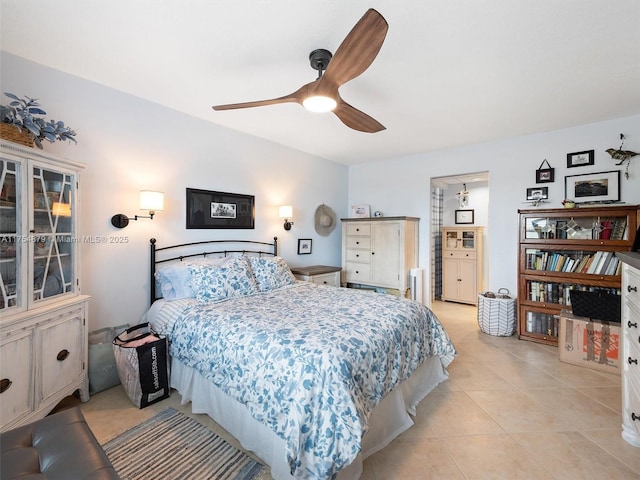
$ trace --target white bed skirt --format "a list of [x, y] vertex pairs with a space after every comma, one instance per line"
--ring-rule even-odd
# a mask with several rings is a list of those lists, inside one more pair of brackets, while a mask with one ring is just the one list
[[[171, 386], [181, 394], [183, 404], [191, 400], [193, 413], [206, 413], [240, 442], [244, 448], [254, 453], [270, 466], [273, 478], [277, 480], [292, 480], [285, 452], [285, 442], [266, 426], [254, 419], [244, 405], [233, 399], [206, 379], [195, 370], [186, 366], [176, 359], [172, 359]], [[406, 381], [387, 396], [373, 410], [369, 423], [369, 430], [363, 438], [362, 451], [352, 463], [340, 471], [338, 480], [353, 480], [361, 477], [363, 460], [388, 445], [393, 439], [414, 424], [409, 414], [415, 415], [416, 405], [440, 383], [448, 378], [448, 374], [438, 357], [431, 357]]]

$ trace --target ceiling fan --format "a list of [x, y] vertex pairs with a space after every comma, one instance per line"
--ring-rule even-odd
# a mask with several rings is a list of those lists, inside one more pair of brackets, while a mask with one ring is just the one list
[[309, 110], [323, 112], [331, 111], [348, 127], [362, 132], [373, 133], [386, 129], [383, 125], [368, 115], [345, 102], [339, 94], [338, 89], [344, 84], [360, 75], [370, 66], [382, 47], [389, 25], [379, 12], [370, 8], [348, 34], [332, 57], [329, 51], [322, 49], [313, 50], [309, 57], [311, 66], [319, 72], [316, 80], [306, 84], [291, 94], [267, 100], [212, 106], [215, 111], [245, 108], [293, 102], [299, 103]]

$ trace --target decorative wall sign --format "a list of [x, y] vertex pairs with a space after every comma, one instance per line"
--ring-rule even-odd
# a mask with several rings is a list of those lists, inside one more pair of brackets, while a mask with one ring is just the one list
[[[549, 183], [554, 182], [554, 167], [553, 169], [545, 158], [540, 166], [536, 171], [536, 183]], [[548, 168], [543, 168], [545, 162]]]
[[186, 188], [186, 229], [254, 229], [255, 203], [255, 197], [251, 195], [246, 195]]
[[584, 166], [590, 165], [594, 165], [594, 150], [572, 153], [567, 154], [567, 168], [579, 167]]
[[620, 200], [620, 170], [585, 174], [565, 177], [565, 198], [571, 198], [577, 203], [606, 203], [615, 202]]

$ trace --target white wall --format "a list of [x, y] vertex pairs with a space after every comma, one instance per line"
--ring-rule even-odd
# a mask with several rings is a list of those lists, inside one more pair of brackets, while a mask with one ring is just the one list
[[[606, 152], [606, 148], [619, 148], [621, 132], [626, 136], [625, 148], [640, 152], [640, 115], [628, 117], [540, 134], [413, 155], [389, 160], [349, 166], [349, 204], [370, 204], [373, 210], [382, 210], [386, 216], [405, 215], [420, 217], [420, 266], [425, 270], [424, 299], [430, 299], [430, 184], [431, 178], [481, 171], [489, 171], [488, 256], [485, 260], [489, 270], [489, 281], [485, 289], [509, 288], [511, 292], [517, 292], [518, 209], [529, 208], [525, 202], [527, 188], [536, 187], [535, 172], [545, 158], [555, 169], [555, 182], [537, 186], [548, 186], [550, 199], [543, 207], [561, 207], [560, 203], [564, 196], [564, 175], [615, 170], [620, 169]], [[621, 179], [621, 198], [625, 203], [640, 204], [640, 157], [634, 157], [629, 168], [630, 179]], [[566, 153], [583, 151], [595, 149], [595, 165], [566, 169]]]
[[[347, 216], [347, 167], [200, 120], [133, 96], [2, 53], [1, 91], [38, 98], [51, 118], [60, 119], [77, 131], [78, 146], [68, 143], [44, 144], [45, 150], [86, 164], [80, 195], [81, 236], [127, 236], [128, 244], [81, 244], [82, 292], [91, 295], [89, 330], [104, 326], [137, 322], [148, 304], [148, 254], [150, 237], [157, 238], [159, 246], [188, 241], [237, 238], [268, 241], [275, 236], [279, 237], [280, 254], [292, 265], [328, 264], [340, 265], [341, 255], [340, 225], [327, 237], [321, 237], [314, 231], [315, 208], [323, 202], [333, 208], [338, 217]], [[185, 187], [256, 195], [255, 230], [187, 230], [185, 226]], [[118, 212], [131, 216], [145, 213], [138, 210], [138, 192], [142, 189], [165, 191], [165, 209], [152, 220], [132, 221], [126, 229], [118, 230], [110, 224], [110, 217]], [[294, 206], [294, 227], [286, 233], [276, 211], [280, 203]], [[297, 256], [297, 238], [313, 238], [312, 255]], [[211, 108], [203, 97], [203, 109]]]

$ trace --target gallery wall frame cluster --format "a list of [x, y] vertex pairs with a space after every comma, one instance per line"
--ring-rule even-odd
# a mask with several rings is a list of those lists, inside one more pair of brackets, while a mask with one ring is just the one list
[[[570, 174], [564, 177], [564, 200], [572, 200], [568, 203], [582, 204], [613, 203], [621, 201], [620, 188], [620, 170], [608, 171]], [[567, 169], [590, 166], [595, 165], [595, 150], [585, 150], [566, 154]], [[546, 203], [549, 198], [549, 189], [545, 185], [526, 188], [526, 201], [536, 206], [541, 203]], [[555, 183], [555, 170], [545, 158], [535, 172], [535, 178], [536, 184]]]

